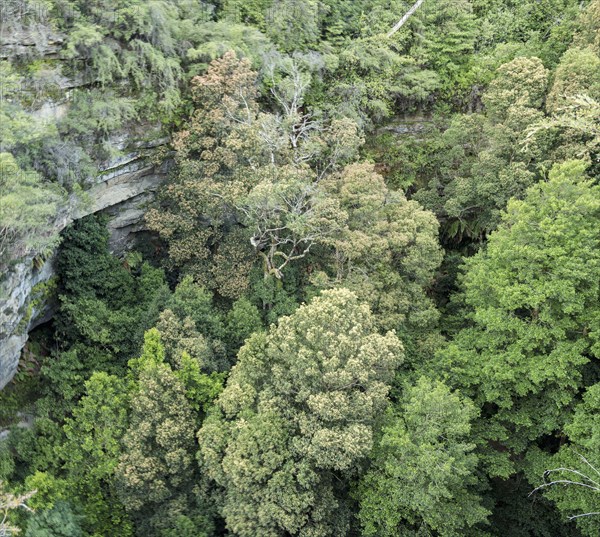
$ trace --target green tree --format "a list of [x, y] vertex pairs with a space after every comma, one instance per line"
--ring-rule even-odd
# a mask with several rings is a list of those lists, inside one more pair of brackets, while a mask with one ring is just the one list
[[461, 280], [469, 325], [461, 331], [447, 349], [438, 354], [439, 364], [454, 386], [462, 386], [484, 410], [481, 421], [476, 424], [476, 435], [487, 439], [487, 454], [491, 457], [488, 472], [497, 475], [508, 475], [512, 470], [515, 459], [509, 462], [508, 455], [523, 452], [537, 439], [562, 427], [573, 399], [582, 384], [582, 367], [600, 353], [596, 331], [599, 308], [600, 261], [598, 245], [600, 238], [600, 190], [585, 177], [585, 162], [571, 161], [553, 167], [548, 180], [530, 188], [524, 200], [510, 202], [502, 224], [489, 238], [487, 248], [466, 261], [465, 272]]
[[543, 491], [548, 498], [555, 502], [564, 519], [575, 521], [582, 534], [588, 537], [599, 534], [600, 528], [600, 519], [598, 515], [600, 500], [600, 486], [598, 482], [598, 471], [600, 467], [600, 445], [598, 441], [600, 433], [600, 384], [595, 384], [587, 389], [581, 402], [577, 405], [569, 422], [564, 428], [564, 432], [568, 439], [558, 452], [551, 456], [540, 451], [531, 457], [530, 478], [538, 485], [543, 474], [543, 482], [536, 491]]
[[484, 509], [474, 487], [477, 483], [476, 467], [479, 460], [473, 452], [475, 445], [470, 442], [471, 422], [477, 412], [471, 401], [451, 392], [444, 384], [422, 377], [417, 383], [406, 390], [398, 406], [390, 410], [371, 458], [372, 466], [362, 478], [358, 488], [360, 503], [359, 518], [364, 528], [363, 535], [384, 537], [419, 535], [425, 530], [440, 536], [460, 536], [479, 534], [472, 527], [484, 521], [489, 512]]
[[598, 54], [600, 51], [600, 39], [599, 35], [600, 25], [600, 2], [597, 0], [591, 0], [587, 5], [580, 17], [580, 25], [575, 36], [575, 43], [578, 45], [591, 45]]
[[317, 44], [320, 38], [322, 18], [324, 11], [322, 2], [318, 0], [272, 0], [266, 12], [265, 21], [268, 35], [282, 50], [289, 52], [314, 48]]
[[193, 486], [197, 478], [193, 466], [195, 420], [186, 395], [185, 387], [168, 365], [162, 362], [164, 351], [159, 344], [153, 357], [147, 345], [141, 362], [137, 389], [131, 395], [131, 411], [128, 427], [122, 439], [123, 448], [115, 472], [117, 492], [121, 501], [135, 523], [136, 533], [140, 535], [156, 534], [173, 526], [180, 515], [190, 514], [193, 497]]
[[484, 102], [487, 108], [492, 114], [502, 116], [510, 107], [517, 106], [533, 108], [541, 108], [546, 91], [549, 73], [539, 58], [518, 57], [513, 60], [500, 66], [497, 70], [498, 75], [490, 84], [484, 96]]
[[147, 263], [130, 263], [111, 255], [108, 250], [109, 233], [106, 227], [106, 217], [91, 215], [77, 221], [63, 232], [63, 243], [58, 256], [57, 271], [60, 278], [59, 295], [61, 306], [56, 318], [57, 332], [63, 345], [75, 344], [83, 350], [81, 358], [88, 354], [97, 355], [101, 352], [122, 359], [121, 364], [113, 362], [112, 366], [124, 366], [126, 359], [133, 357], [141, 345], [144, 331], [155, 323], [168, 291], [162, 271], [152, 267]]
[[27, 529], [25, 533], [25, 537], [83, 537], [84, 533], [80, 524], [82, 517], [74, 513], [70, 505], [64, 502], [58, 502], [52, 509], [36, 512], [29, 520], [27, 524]]
[[547, 98], [546, 106], [549, 112], [557, 112], [569, 105], [569, 98], [585, 95], [596, 99], [600, 98], [600, 57], [590, 48], [583, 48], [573, 47], [565, 52], [556, 70], [553, 84]]
[[378, 335], [368, 306], [359, 304], [355, 295], [348, 290], [340, 289], [325, 292], [271, 328], [268, 334], [260, 333], [253, 335], [240, 351], [237, 365], [233, 368], [226, 387], [199, 433], [201, 465], [219, 487], [217, 503], [230, 531], [241, 536], [278, 536], [283, 535], [312, 536], [343, 535], [347, 529], [349, 513], [345, 495], [351, 479], [356, 476], [372, 447], [376, 422], [386, 406], [388, 392], [394, 369], [402, 361], [402, 346], [394, 334]]
[[323, 187], [332, 198], [337, 199], [341, 209], [348, 214], [346, 228], [332, 240], [328, 258], [321, 254], [329, 266], [324, 267], [327, 276], [323, 281], [322, 274], [317, 274], [314, 279], [317, 286], [338, 285], [350, 288], [362, 300], [368, 303], [383, 330], [395, 329], [402, 337], [403, 342], [408, 346], [416, 335], [435, 326], [438, 316], [435, 306], [426, 292], [442, 259], [442, 253], [437, 239], [438, 225], [433, 214], [422, 209], [418, 203], [409, 200], [400, 192], [390, 190], [385, 184], [383, 177], [376, 172], [373, 165], [368, 163], [358, 163], [347, 166], [341, 173], [332, 175], [323, 182]]
[[264, 329], [259, 309], [246, 298], [241, 298], [233, 303], [231, 310], [227, 313], [226, 320], [226, 336], [227, 346], [230, 352], [237, 353], [247, 339], [254, 333]]
[[222, 314], [213, 304], [213, 298], [207, 290], [194, 282], [191, 276], [185, 276], [165, 304], [166, 308], [160, 315], [159, 320], [156, 326], [160, 333], [161, 342], [165, 345], [167, 361], [175, 368], [179, 367], [181, 356], [184, 352], [197, 361], [204, 372], [224, 371], [230, 367], [230, 363], [225, 342], [225, 328]]
[[86, 520], [81, 525], [92, 533], [99, 535], [110, 534], [131, 535], [131, 525], [125, 512], [117, 497], [114, 485], [115, 472], [122, 451], [121, 440], [127, 428], [127, 412], [129, 405], [129, 394], [125, 382], [119, 378], [103, 372], [95, 372], [85, 383], [86, 393], [74, 408], [71, 417], [67, 418], [63, 427], [66, 440], [58, 451], [64, 463], [64, 468], [69, 485], [69, 497], [73, 505], [81, 505]]

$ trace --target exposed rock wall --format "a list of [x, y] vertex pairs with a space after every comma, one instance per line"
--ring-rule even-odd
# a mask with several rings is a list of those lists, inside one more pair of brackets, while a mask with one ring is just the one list
[[[59, 232], [75, 219], [104, 210], [109, 215], [110, 247], [116, 253], [125, 250], [131, 241], [131, 234], [144, 229], [143, 215], [157, 188], [166, 177], [166, 166], [157, 169], [152, 163], [152, 155], [168, 142], [160, 125], [151, 125], [139, 121], [114, 134], [108, 142], [119, 156], [106, 163], [97, 163], [98, 174], [87, 183], [83, 201], [73, 198], [56, 214], [55, 227]], [[54, 255], [40, 268], [31, 258], [21, 260], [4, 274], [0, 274], [0, 390], [11, 380], [17, 369], [21, 351], [27, 340], [28, 332], [52, 316], [53, 308], [50, 299], [52, 278], [54, 274]], [[36, 99], [35, 109], [28, 111], [38, 120], [59, 121], [66, 113], [70, 105], [70, 91], [75, 88], [84, 88], [84, 83], [77, 74], [68, 77], [63, 75], [61, 51], [67, 37], [43, 28], [8, 29], [0, 34], [0, 60], [19, 57], [21, 62], [29, 58], [36, 58], [56, 67], [54, 83], [58, 90], [50, 99]], [[31, 93], [35, 88], [22, 87], [24, 95]]]
[[[105, 211], [110, 217], [109, 225], [111, 250], [116, 253], [123, 252], [131, 241], [131, 234], [145, 229], [143, 218], [146, 206], [153, 198], [156, 190], [166, 177], [166, 167], [157, 169], [148, 162], [148, 146], [139, 152], [130, 154], [125, 162], [115, 163], [104, 171], [99, 182], [86, 192], [89, 202], [76, 209], [64, 208], [56, 220], [56, 229], [61, 230], [74, 220], [95, 212]], [[51, 305], [38, 288], [54, 276], [54, 255], [41, 268], [36, 267], [32, 259], [26, 259], [10, 269], [0, 283], [0, 390], [12, 379], [17, 368], [21, 351], [27, 340], [29, 331], [52, 316]], [[165, 143], [165, 139], [157, 139], [155, 146]]]
[[51, 259], [40, 269], [35, 269], [31, 263], [21, 263], [12, 269], [2, 284], [1, 291], [3, 298], [0, 305], [0, 388], [4, 386], [14, 375], [18, 365], [21, 352], [28, 338], [28, 330], [32, 328], [36, 319], [43, 317], [46, 304], [33, 305], [29, 308], [31, 295], [35, 287], [42, 282], [47, 282], [53, 276], [52, 261]]

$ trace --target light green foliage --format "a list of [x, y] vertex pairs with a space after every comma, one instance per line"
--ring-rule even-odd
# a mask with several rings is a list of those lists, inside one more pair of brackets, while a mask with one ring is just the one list
[[57, 185], [45, 183], [36, 172], [22, 169], [10, 153], [0, 152], [0, 268], [6, 269], [11, 259], [17, 259], [46, 252], [58, 244], [58, 235], [54, 227], [54, 220], [61, 204], [65, 199], [64, 191]]
[[420, 69], [416, 60], [408, 56], [402, 56], [391, 49], [386, 43], [381, 41], [381, 35], [354, 40], [339, 54], [339, 67], [334, 74], [329, 96], [344, 115], [358, 116], [365, 122], [367, 115], [377, 121], [388, 117], [392, 114], [394, 98], [401, 98], [408, 106], [423, 102], [440, 84], [439, 77], [433, 71]]
[[245, 298], [241, 298], [234, 302], [231, 309], [227, 314], [225, 327], [226, 333], [226, 338], [228, 349], [237, 351], [252, 334], [259, 331], [263, 328], [260, 312], [257, 307]]
[[[138, 93], [136, 104], [141, 111], [143, 103], [153, 102], [155, 110], [144, 109], [156, 118], [157, 112], [165, 117], [171, 116], [181, 101], [178, 85], [182, 77], [181, 59], [177, 55], [177, 39], [183, 38], [191, 20], [204, 12], [200, 6], [186, 12], [178, 2], [149, 1], [143, 3], [119, 0], [109, 5], [102, 2], [73, 2], [72, 10], [81, 17], [69, 32], [64, 54], [68, 59], [84, 58], [90, 68], [86, 74], [92, 80], [98, 81], [102, 86], [118, 87], [120, 81], [127, 81]], [[103, 116], [100, 110], [90, 109], [91, 118], [101, 121]], [[77, 114], [70, 111], [71, 126], [75, 126]], [[93, 126], [87, 133], [96, 132]]]
[[372, 455], [372, 466], [360, 481], [358, 492], [360, 503], [359, 518], [363, 526], [363, 535], [384, 537], [421, 535], [424, 530], [443, 537], [478, 534], [469, 529], [486, 519], [488, 512], [481, 505], [481, 501], [473, 487], [477, 482], [476, 474], [477, 458], [472, 452], [475, 447], [469, 440], [472, 420], [476, 411], [471, 401], [451, 392], [443, 383], [431, 381], [423, 377], [413, 386], [407, 388], [399, 405], [388, 412], [381, 436]]
[[438, 90], [450, 95], [459, 90], [464, 91], [467, 83], [462, 80], [470, 52], [473, 48], [475, 33], [470, 3], [461, 1], [444, 1], [433, 4], [425, 3], [390, 40], [384, 37], [414, 2], [402, 1], [383, 2], [375, 0], [356, 2], [326, 2], [331, 7], [325, 18], [329, 23], [325, 29], [335, 43], [340, 45], [339, 66], [328, 79], [329, 84], [327, 100], [335, 103], [339, 110], [346, 115], [376, 122], [393, 115], [395, 109], [410, 110], [424, 105]]
[[118, 97], [110, 92], [92, 91], [86, 90], [84, 91], [77, 91], [74, 97], [74, 102], [70, 109], [70, 114], [60, 121], [59, 128], [61, 132], [86, 137], [91, 133], [95, 133], [104, 139], [123, 126], [126, 122], [136, 118], [136, 113], [133, 100], [125, 97]]
[[199, 36], [197, 46], [188, 50], [186, 54], [188, 58], [196, 63], [193, 68], [195, 74], [200, 70], [204, 71], [212, 61], [222, 56], [228, 51], [233, 50], [239, 58], [250, 58], [254, 68], [259, 68], [265, 56], [272, 54], [274, 50], [274, 45], [264, 34], [252, 27], [241, 24], [235, 24], [227, 20], [218, 22], [208, 22], [193, 29]]
[[152, 328], [144, 333], [144, 344], [143, 344], [141, 356], [138, 358], [130, 360], [128, 364], [133, 373], [138, 375], [145, 366], [152, 363], [157, 364], [163, 363], [165, 359], [165, 349], [161, 340], [161, 334], [156, 328]]
[[600, 147], [600, 101], [585, 95], [580, 95], [565, 100], [565, 106], [558, 112], [549, 117], [543, 119], [529, 127], [524, 143], [526, 146], [537, 141], [538, 137], [543, 136], [549, 131], [560, 130], [562, 144], [557, 153], [559, 157], [565, 155], [576, 158], [588, 158], [593, 162], [599, 160], [595, 157]]
[[174, 293], [166, 303], [166, 309], [161, 313], [157, 327], [167, 352], [167, 358], [173, 367], [178, 367], [182, 353], [186, 353], [195, 360], [205, 372], [220, 371], [227, 369], [229, 364], [225, 342], [225, 330], [221, 313], [214, 307], [211, 294], [202, 287], [194, 282], [191, 276], [185, 276], [177, 286]]
[[[48, 501], [52, 503], [58, 500], [67, 500], [84, 515], [80, 525], [92, 534], [101, 535], [117, 533], [124, 536], [131, 535], [131, 525], [115, 494], [113, 483], [115, 469], [118, 463], [121, 450], [121, 439], [127, 427], [127, 411], [129, 399], [125, 384], [121, 379], [103, 372], [96, 372], [85, 383], [85, 394], [73, 408], [71, 417], [67, 418], [63, 427], [65, 438], [64, 442], [55, 448], [56, 455], [63, 463], [66, 481], [49, 484]], [[40, 479], [29, 478], [25, 481], [34, 484]]]
[[181, 356], [180, 363], [180, 368], [175, 371], [176, 376], [186, 388], [186, 397], [192, 409], [197, 413], [204, 415], [209, 409], [222, 391], [225, 379], [225, 374], [212, 372], [210, 375], [202, 373], [199, 363], [184, 352]]
[[328, 285], [342, 285], [350, 288], [363, 300], [370, 304], [381, 328], [385, 330], [394, 329], [403, 334], [410, 333], [432, 327], [437, 319], [436, 309], [424, 291], [432, 282], [434, 273], [441, 261], [441, 252], [437, 239], [438, 226], [433, 214], [423, 210], [416, 202], [407, 200], [402, 193], [392, 191], [386, 186], [382, 177], [376, 173], [372, 164], [351, 164], [340, 173], [327, 179], [324, 186], [329, 195], [339, 200], [340, 208], [348, 213], [347, 228], [332, 241], [331, 266], [326, 268], [330, 274], [326, 281]]
[[376, 334], [374, 320], [367, 306], [360, 305], [355, 295], [346, 290], [326, 291], [290, 316], [281, 318], [268, 334], [254, 334], [242, 349], [215, 410], [205, 422], [199, 433], [201, 463], [210, 477], [220, 486], [218, 505], [229, 529], [239, 536], [277, 536], [286, 532], [298, 536], [343, 535], [349, 522], [344, 498], [339, 494], [357, 472], [373, 445], [373, 430], [377, 419], [385, 407], [393, 370], [402, 361], [402, 347], [393, 332], [383, 336]]
[[515, 45], [525, 51], [529, 51], [542, 58], [545, 64], [555, 64], [568, 46], [573, 34], [580, 11], [579, 3], [572, 0], [542, 0], [538, 2], [519, 2], [500, 0], [476, 0], [473, 4], [475, 13], [478, 19], [478, 47], [483, 52], [505, 44]]
[[220, 19], [229, 22], [237, 23], [242, 22], [256, 26], [263, 31], [265, 30], [265, 17], [269, 8], [273, 0], [224, 0], [221, 6]]
[[591, 0], [587, 5], [580, 17], [578, 30], [575, 36], [575, 43], [578, 45], [591, 45], [596, 52], [596, 53], [600, 52], [600, 39], [599, 35], [600, 25], [600, 2], [597, 0]]
[[489, 86], [483, 100], [486, 107], [492, 115], [503, 117], [511, 107], [541, 108], [548, 83], [548, 71], [543, 65], [539, 58], [519, 57], [499, 67], [497, 71], [498, 75]]
[[117, 490], [120, 500], [136, 524], [136, 534], [146, 535], [172, 526], [176, 517], [188, 508], [195, 478], [193, 463], [195, 423], [183, 384], [166, 364], [157, 362], [158, 356], [152, 361], [146, 362], [140, 372], [137, 390], [131, 394], [132, 408], [128, 429], [123, 437], [123, 449], [116, 471]]
[[[529, 189], [523, 201], [511, 200], [501, 227], [490, 236], [486, 249], [466, 261], [466, 268], [462, 283], [471, 326], [464, 328], [440, 357], [446, 376], [472, 393], [478, 405], [485, 405], [487, 409], [480, 433], [509, 451], [493, 450], [501, 458], [511, 452], [522, 452], [536, 439], [560, 428], [575, 394], [581, 385], [582, 366], [600, 352], [596, 333], [599, 313], [598, 288], [600, 280], [599, 235], [600, 200], [599, 189], [585, 179], [585, 164], [579, 161], [569, 161], [552, 169], [549, 179]], [[491, 466], [488, 472], [502, 474], [508, 470], [506, 466]]]
[[0, 87], [0, 130], [1, 152], [12, 151], [21, 144], [25, 145], [39, 143], [44, 137], [51, 137], [56, 135], [56, 126], [52, 123], [33, 116], [19, 101], [24, 98], [23, 91], [25, 85], [24, 80], [9, 62], [2, 60], [0, 64], [0, 79], [3, 83]]
[[72, 417], [65, 420], [64, 428], [66, 441], [62, 448], [63, 457], [68, 478], [85, 486], [86, 482], [92, 482], [109, 478], [113, 472], [121, 452], [120, 440], [127, 425], [127, 410], [129, 398], [125, 384], [121, 379], [103, 372], [95, 372], [85, 384], [86, 392], [73, 410]]
[[[31, 0], [10, 1], [7, 11], [14, 7], [18, 19], [31, 25], [28, 29], [17, 30], [17, 35], [35, 35], [28, 55], [9, 54], [13, 67], [3, 61], [0, 67], [3, 86], [0, 116], [0, 136], [4, 150], [12, 149], [46, 175], [63, 184], [82, 183], [98, 170], [90, 163], [89, 154], [99, 161], [114, 156], [114, 147], [105, 142], [109, 136], [129, 125], [129, 121], [135, 118], [146, 122], [171, 121], [182, 105], [181, 84], [184, 77], [185, 49], [197, 41], [193, 26], [206, 20], [206, 7], [202, 3], [154, 0], [147, 2], [120, 0], [113, 2], [73, 0], [39, 2]], [[61, 104], [55, 116], [33, 112], [48, 103]], [[36, 57], [40, 53], [45, 54], [42, 62]]]
[[[146, 218], [151, 232], [138, 234], [149, 263], [165, 262], [169, 278], [135, 254], [110, 257], [104, 220], [85, 217], [66, 230], [57, 258], [59, 309], [52, 322], [31, 333], [40, 373], [3, 396], [2, 426], [14, 422], [21, 404], [31, 427], [14, 426], [0, 448], [0, 475], [17, 491], [37, 489], [34, 516], [10, 516], [26, 534], [143, 537], [341, 537], [345, 535], [576, 537], [576, 524], [561, 524], [567, 515], [598, 509], [585, 488], [547, 487], [542, 502], [525, 497], [547, 468], [585, 468], [575, 449], [599, 467], [596, 429], [599, 340], [600, 192], [584, 175], [598, 176], [599, 0], [427, 0], [391, 38], [385, 36], [415, 0], [47, 0], [5, 0], [2, 5], [3, 54], [11, 59], [0, 63], [0, 264], [28, 254], [39, 268], [54, 241], [50, 225], [65, 197], [60, 184], [72, 194], [96, 181], [97, 167], [117, 156], [116, 145], [145, 153], [154, 124], [173, 136], [171, 146], [152, 159], [174, 158], [173, 173]], [[48, 293], [37, 286], [24, 310], [24, 327]], [[578, 522], [585, 536], [598, 534], [598, 521], [587, 517]], [[464, 255], [476, 252], [460, 278], [455, 279]], [[19, 379], [35, 373], [37, 367], [22, 369]], [[403, 133], [406, 123], [425, 128]]]
[[600, 98], [600, 57], [590, 48], [583, 48], [572, 47], [564, 54], [559, 65], [556, 70], [554, 81], [548, 96], [546, 105], [549, 112], [557, 112], [569, 105], [569, 98], [577, 97], [583, 95], [596, 99]]
[[464, 0], [441, 0], [434, 4], [426, 2], [421, 13], [413, 23], [417, 27], [414, 31], [416, 35], [423, 32], [423, 40], [415, 39], [410, 54], [419, 64], [423, 63], [440, 78], [440, 90], [447, 95], [455, 96], [470, 90], [469, 81], [465, 75], [466, 69], [472, 60], [477, 30], [471, 2]]
[[43, 472], [37, 471], [25, 477], [24, 484], [27, 490], [36, 490], [35, 494], [29, 502], [29, 506], [35, 510], [43, 509], [46, 510], [52, 509], [57, 502], [65, 502], [68, 498], [68, 488], [69, 484], [65, 479], [59, 478], [48, 472]]

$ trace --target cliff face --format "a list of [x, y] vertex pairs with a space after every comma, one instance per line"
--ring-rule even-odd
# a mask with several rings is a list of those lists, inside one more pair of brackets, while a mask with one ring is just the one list
[[[156, 189], [166, 177], [166, 170], [156, 168], [148, 163], [148, 148], [130, 155], [126, 163], [115, 163], [106, 176], [86, 193], [89, 201], [84, 207], [77, 209], [66, 207], [56, 220], [56, 227], [60, 230], [74, 220], [95, 212], [104, 211], [110, 216], [111, 248], [116, 254], [126, 249], [134, 233], [144, 229], [143, 217], [147, 203], [153, 199]], [[27, 340], [28, 332], [52, 316], [52, 307], [48, 300], [52, 295], [51, 286], [55, 256], [51, 256], [41, 268], [36, 267], [32, 259], [26, 259], [11, 268], [0, 284], [0, 390], [10, 381], [16, 372], [21, 351]], [[165, 140], [157, 140], [158, 145]]]
[[[53, 225], [59, 232], [75, 219], [104, 210], [110, 217], [111, 249], [116, 253], [123, 252], [131, 241], [132, 234], [144, 229], [143, 215], [157, 188], [166, 177], [166, 166], [158, 168], [151, 163], [151, 156], [168, 141], [159, 125], [144, 125], [141, 121], [114, 135], [109, 140], [110, 146], [120, 154], [107, 163], [97, 164], [98, 173], [86, 190], [82, 200], [70, 199], [57, 214]], [[53, 307], [51, 303], [55, 255], [51, 255], [42, 267], [37, 266], [32, 258], [21, 259], [0, 276], [0, 390], [11, 380], [17, 369], [21, 352], [28, 338], [28, 332], [53, 316]], [[57, 35], [43, 36], [35, 43], [29, 34], [22, 32], [1, 36], [0, 49], [0, 60], [16, 54], [22, 55], [35, 46], [37, 56], [47, 60], [58, 60], [58, 52], [63, 42], [63, 36]], [[65, 94], [63, 98], [48, 100], [38, 104], [33, 112], [37, 117], [48, 119], [61, 117], [69, 106], [68, 89], [81, 86], [76, 80], [64, 78], [60, 85]]]

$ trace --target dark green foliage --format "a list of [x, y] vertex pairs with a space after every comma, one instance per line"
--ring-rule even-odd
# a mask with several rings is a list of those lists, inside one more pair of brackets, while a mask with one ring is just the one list
[[435, 212], [442, 223], [447, 241], [459, 242], [465, 239], [480, 240], [496, 227], [508, 200], [512, 197], [520, 197], [528, 186], [539, 178], [539, 166], [545, 161], [550, 143], [541, 137], [538, 146], [523, 150], [524, 131], [543, 117], [540, 111], [548, 80], [548, 73], [538, 58], [517, 58], [497, 68], [498, 75], [483, 97], [486, 108], [486, 114], [456, 115], [443, 133], [429, 142], [431, 159], [421, 170], [428, 179], [427, 187], [417, 192], [415, 198], [427, 208]]
[[69, 503], [59, 502], [51, 509], [37, 512], [28, 520], [26, 533], [24, 533], [25, 537], [82, 537], [84, 534], [80, 524], [82, 516], [75, 515]]
[[79, 352], [96, 354], [103, 352], [126, 359], [134, 355], [141, 344], [143, 332], [155, 323], [167, 291], [162, 272], [145, 263], [133, 267], [108, 253], [108, 232], [105, 226], [106, 220], [100, 217], [90, 216], [77, 221], [73, 226], [65, 231], [57, 268], [60, 279], [60, 295], [62, 306], [57, 318], [57, 328], [65, 345], [74, 343], [83, 344], [88, 348]]
[[490, 529], [493, 536], [501, 537], [580, 537], [581, 533], [577, 529], [575, 525], [567, 522], [565, 517], [556, 509], [555, 504], [538, 494], [530, 495], [537, 484], [537, 478], [532, 484], [520, 473], [507, 480], [495, 479], [491, 481], [491, 489], [489, 493], [489, 499], [494, 502], [494, 513], [490, 520]]
[[108, 233], [106, 229], [107, 218], [91, 216], [78, 220], [63, 232], [63, 245], [57, 264], [57, 270], [61, 278], [61, 288], [72, 297], [89, 296], [96, 296], [103, 299], [118, 296], [123, 292], [128, 293], [129, 276], [126, 272], [118, 270], [118, 260], [108, 254]]
[[9, 482], [16, 481], [22, 481], [27, 475], [37, 471], [57, 473], [61, 462], [56, 456], [55, 447], [63, 443], [64, 435], [59, 424], [46, 417], [40, 416], [35, 421], [32, 428], [14, 427], [5, 443], [13, 458], [12, 473], [8, 476]]
[[[530, 465], [528, 475], [530, 481], [540, 488], [536, 494], [542, 494], [556, 503], [562, 518], [596, 512], [598, 508], [598, 470], [600, 466], [600, 451], [598, 441], [600, 430], [599, 416], [600, 402], [600, 384], [594, 384], [587, 389], [581, 401], [575, 408], [571, 418], [564, 428], [566, 440], [557, 453], [550, 455], [542, 450], [532, 453], [529, 459]], [[597, 535], [600, 528], [600, 520], [595, 516], [583, 516], [576, 519], [576, 526], [585, 537]], [[552, 486], [547, 484], [553, 482], [558, 482]]]

